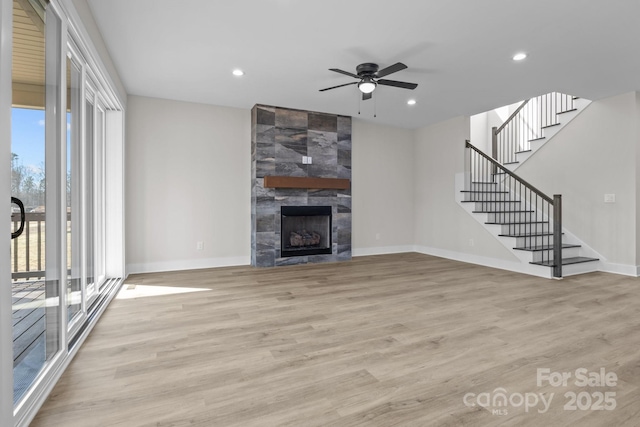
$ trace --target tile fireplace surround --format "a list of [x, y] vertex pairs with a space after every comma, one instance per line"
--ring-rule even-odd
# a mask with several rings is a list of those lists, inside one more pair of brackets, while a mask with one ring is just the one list
[[[259, 267], [268, 267], [309, 263], [344, 261], [351, 259], [351, 189], [307, 188], [265, 188], [264, 177], [337, 178], [351, 180], [351, 117], [260, 105], [255, 105], [252, 110], [251, 153], [252, 157], [251, 244], [251, 265]], [[330, 206], [332, 215], [332, 254], [281, 257], [281, 206]], [[303, 156], [311, 158], [311, 164], [303, 164]]]

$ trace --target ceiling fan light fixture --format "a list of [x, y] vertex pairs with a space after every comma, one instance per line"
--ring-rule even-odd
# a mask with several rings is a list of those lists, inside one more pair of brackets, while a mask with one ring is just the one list
[[361, 92], [365, 94], [367, 94], [371, 93], [376, 89], [377, 83], [370, 78], [366, 76], [362, 81], [358, 83], [358, 87]]

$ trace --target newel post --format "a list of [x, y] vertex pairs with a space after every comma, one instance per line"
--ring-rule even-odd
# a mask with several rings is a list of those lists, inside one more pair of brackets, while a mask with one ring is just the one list
[[[498, 161], [498, 149], [497, 136], [498, 132], [497, 127], [492, 127], [492, 133], [491, 131], [492, 138], [491, 155], [494, 160]], [[493, 173], [494, 173], [498, 172], [494, 164], [493, 169]]]
[[562, 278], [562, 195], [555, 194], [553, 200], [553, 238], [554, 236], [553, 245], [553, 258], [554, 262], [553, 273], [553, 277], [558, 278]]

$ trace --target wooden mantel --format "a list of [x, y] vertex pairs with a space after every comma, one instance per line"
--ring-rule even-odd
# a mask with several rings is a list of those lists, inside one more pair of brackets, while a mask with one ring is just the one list
[[317, 189], [350, 189], [350, 179], [329, 178], [309, 177], [272, 176], [264, 176], [264, 188], [294, 188]]

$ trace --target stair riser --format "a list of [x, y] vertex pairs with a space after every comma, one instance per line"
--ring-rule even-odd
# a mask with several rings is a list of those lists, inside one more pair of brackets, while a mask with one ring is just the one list
[[[553, 251], [549, 250], [550, 251], [540, 251], [532, 252], [533, 256], [532, 257], [532, 262], [537, 262], [545, 260], [553, 259]], [[580, 255], [580, 247], [576, 248], [566, 248], [562, 249], [562, 258], [576, 257]]]
[[507, 193], [466, 193], [464, 200], [469, 201], [480, 201], [478, 202], [487, 201], [514, 201], [511, 195]]
[[563, 266], [562, 271], [563, 276], [565, 277], [578, 274], [581, 274], [598, 271], [599, 262], [588, 262], [586, 263], [581, 263]]
[[514, 247], [520, 247], [529, 246], [527, 247], [536, 246], [540, 246], [553, 245], [554, 239], [552, 235], [549, 236], [542, 236], [530, 237], [526, 238], [522, 237], [515, 238], [515, 242]]
[[513, 212], [509, 213], [488, 213], [488, 222], [496, 222], [500, 223], [509, 222], [526, 222], [538, 220], [542, 220], [542, 215], [538, 214], [534, 212]]
[[544, 233], [549, 232], [549, 223], [543, 223], [541, 224], [528, 224], [506, 225], [501, 225], [501, 234], [507, 234], [511, 235], [515, 234], [538, 233]]
[[499, 211], [514, 210], [521, 209], [522, 203], [518, 202], [504, 202], [495, 201], [491, 202], [476, 202], [474, 208], [475, 211]]
[[469, 190], [476, 191], [494, 191], [498, 190], [497, 184], [493, 182], [475, 182], [470, 184], [470, 186]]

